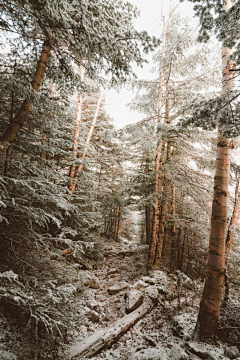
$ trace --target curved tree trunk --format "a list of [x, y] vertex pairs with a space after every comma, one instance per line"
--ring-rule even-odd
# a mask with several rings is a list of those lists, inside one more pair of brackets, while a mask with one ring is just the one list
[[[16, 137], [19, 131], [24, 124], [33, 106], [34, 102], [34, 96], [25, 99], [22, 104], [16, 115], [10, 123], [7, 128], [3, 134], [0, 138], [0, 155], [4, 155], [7, 150]], [[42, 50], [37, 66], [35, 74], [32, 81], [31, 80], [32, 89], [38, 92], [42, 83], [46, 68], [48, 59], [51, 51], [53, 42], [51, 39], [47, 39], [43, 45]]]

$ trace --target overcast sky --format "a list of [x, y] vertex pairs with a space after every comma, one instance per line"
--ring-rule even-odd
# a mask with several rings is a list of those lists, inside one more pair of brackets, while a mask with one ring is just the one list
[[[140, 17], [134, 21], [137, 30], [147, 30], [150, 35], [160, 36], [161, 32], [161, 12], [167, 16], [168, 12], [168, 7], [171, 1], [169, 0], [127, 0], [131, 3], [137, 6], [140, 11]], [[143, 115], [136, 112], [130, 111], [126, 104], [130, 102], [134, 98], [134, 93], [123, 88], [119, 93], [114, 90], [108, 91], [106, 95], [106, 110], [114, 120], [115, 127], [119, 128], [142, 119]], [[185, 1], [179, 5], [178, 10], [182, 15], [184, 17], [189, 17], [193, 26], [197, 24], [197, 19], [193, 17], [192, 4], [187, 1]], [[134, 68], [135, 72], [139, 78], [153, 78], [153, 75], [149, 71], [152, 67], [151, 59], [152, 55], [148, 56], [149, 64], [144, 65], [144, 68]]]

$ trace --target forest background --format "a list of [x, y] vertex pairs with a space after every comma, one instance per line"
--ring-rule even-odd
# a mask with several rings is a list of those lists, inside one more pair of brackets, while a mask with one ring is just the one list
[[[193, 280], [213, 279], [213, 283], [205, 285], [198, 322], [203, 336], [216, 336], [225, 274], [225, 305], [229, 300], [229, 290], [238, 286], [239, 268], [238, 194], [239, 180], [238, 150], [239, 132], [238, 71], [238, 38], [236, 34], [231, 38], [225, 15], [216, 0], [216, 10], [225, 25], [219, 28], [218, 18], [211, 22], [207, 16], [207, 31], [215, 27], [218, 40], [226, 41], [223, 48], [235, 50], [235, 58], [228, 56], [222, 69], [220, 44], [215, 37], [205, 44], [199, 44], [198, 40], [208, 40], [209, 34], [204, 27], [206, 23], [202, 15], [200, 23], [200, 37], [197, 27], [180, 13], [181, 5], [172, 2], [157, 21], [160, 25], [157, 37], [142, 30], [135, 30], [133, 19], [138, 16], [138, 11], [131, 3], [116, 1], [38, 2], [14, 0], [1, 5], [1, 101], [0, 145], [1, 163], [0, 194], [1, 272], [1, 305], [14, 317], [18, 317], [34, 331], [37, 343], [42, 331], [61, 337], [68, 323], [60, 311], [74, 288], [66, 277], [61, 285], [58, 279], [41, 278], [41, 274], [50, 266], [54, 277], [65, 267], [84, 277], [84, 271], [88, 269], [87, 260], [91, 259], [93, 268], [103, 257], [103, 244], [108, 241], [117, 242], [137, 239], [149, 248], [146, 272], [150, 275], [155, 268], [165, 268], [177, 274], [185, 274]], [[119, 129], [115, 128], [105, 105], [111, 101], [108, 88], [118, 89], [122, 86], [132, 87], [135, 97], [129, 103], [129, 109], [139, 112], [140, 120]], [[135, 66], [145, 66], [146, 56], [153, 66], [151, 77], [140, 79], [134, 78]], [[233, 291], [230, 298], [233, 303], [237, 302], [238, 293]], [[205, 14], [204, 0], [196, 11]], [[209, 303], [214, 288], [214, 307]], [[122, 111], [118, 109], [122, 120], [126, 120]], [[234, 18], [234, 9], [228, 13]], [[230, 165], [230, 150], [233, 155]]]

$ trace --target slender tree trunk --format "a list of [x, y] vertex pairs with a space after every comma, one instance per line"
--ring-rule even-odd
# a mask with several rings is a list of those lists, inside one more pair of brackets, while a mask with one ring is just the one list
[[166, 258], [166, 256], [169, 260], [168, 250], [170, 249], [167, 249], [168, 239], [169, 233], [165, 227], [164, 231], [163, 242], [162, 248], [162, 252], [161, 256], [162, 258]]
[[88, 134], [87, 138], [85, 142], [85, 145], [81, 159], [81, 163], [78, 167], [76, 173], [75, 171], [74, 179], [71, 185], [71, 193], [73, 194], [75, 192], [77, 179], [78, 178], [80, 173], [82, 170], [83, 166], [83, 162], [87, 154], [88, 148], [91, 138], [93, 134], [93, 130], [94, 130], [99, 113], [100, 107], [104, 93], [110, 81], [110, 76], [109, 78], [106, 82], [105, 86], [98, 99], [97, 105], [94, 117], [90, 128]]
[[[7, 150], [16, 137], [19, 131], [24, 124], [33, 106], [34, 100], [34, 96], [25, 99], [22, 104], [16, 115], [10, 123], [7, 128], [3, 134], [0, 138], [0, 155], [3, 155]], [[48, 60], [53, 43], [51, 39], [47, 39], [44, 43], [40, 57], [37, 66], [35, 74], [31, 83], [32, 87], [34, 91], [38, 92], [43, 80]]]
[[189, 272], [190, 260], [190, 246], [188, 236], [187, 237], [187, 244], [188, 248], [187, 255], [187, 264], [186, 273], [188, 276]]
[[226, 305], [228, 301], [229, 297], [229, 278], [227, 270], [227, 265], [229, 252], [232, 244], [234, 235], [233, 229], [236, 225], [237, 226], [239, 215], [240, 215], [238, 203], [239, 197], [239, 185], [240, 179], [239, 177], [236, 184], [235, 193], [235, 198], [232, 216], [230, 222], [229, 227], [227, 232], [225, 248], [225, 270], [224, 274], [225, 282], [225, 287], [224, 304]]
[[108, 221], [106, 221], [106, 229], [105, 234], [107, 238], [108, 236], [109, 230], [111, 223], [111, 210], [108, 217]]
[[[219, 313], [222, 295], [224, 277], [225, 261], [225, 243], [226, 229], [228, 217], [228, 192], [230, 169], [230, 151], [232, 147], [232, 143], [231, 139], [226, 139], [219, 132], [217, 142], [217, 147], [216, 166], [214, 182], [214, 190], [212, 208], [211, 227], [210, 234], [208, 260], [206, 278], [204, 290], [202, 297], [198, 319], [198, 323], [200, 328], [200, 334], [205, 337], [210, 337], [216, 334], [219, 318]], [[234, 65], [229, 63], [229, 58], [231, 51], [227, 48], [223, 48], [223, 58], [222, 62], [223, 76], [222, 83], [223, 93], [233, 90], [232, 77], [229, 68]], [[227, 0], [224, 8], [226, 12], [232, 5], [232, 0]]]
[[119, 226], [120, 218], [120, 207], [118, 203], [116, 210], [116, 216], [115, 225], [114, 236], [114, 240], [117, 241], [118, 239]]
[[[177, 254], [177, 269], [181, 271], [182, 269], [182, 268], [184, 253], [185, 242], [186, 232], [183, 237], [183, 232], [181, 228], [181, 231], [179, 233], [177, 247], [178, 247]], [[181, 241], [182, 237], [183, 239], [181, 243]]]
[[143, 243], [145, 232], [145, 225], [146, 224], [142, 223], [141, 228], [141, 232], [140, 239], [141, 243]]
[[[165, 182], [162, 196], [162, 200], [161, 215], [159, 212], [159, 219], [158, 236], [155, 254], [154, 264], [159, 267], [161, 263], [161, 258], [162, 252], [163, 242], [165, 227], [165, 221], [167, 212], [168, 200], [168, 187], [170, 182], [169, 181], [167, 177], [168, 176], [164, 176], [164, 182]], [[171, 71], [171, 63], [168, 77], [166, 85], [166, 92], [165, 113], [165, 117], [164, 122], [167, 123], [169, 122], [169, 109], [170, 111], [169, 102], [169, 83]], [[166, 164], [170, 163], [171, 157], [171, 139], [172, 138], [168, 137], [167, 144]], [[161, 180], [158, 185], [162, 187], [162, 173], [161, 175]], [[164, 146], [165, 148], [165, 143]]]
[[[153, 214], [153, 220], [152, 229], [151, 242], [149, 250], [147, 266], [147, 273], [151, 273], [154, 261], [157, 242], [159, 220], [159, 173], [160, 167], [161, 149], [163, 145], [160, 141], [160, 137], [158, 135], [158, 142], [155, 160], [155, 170], [154, 191], [155, 199], [154, 203]], [[163, 73], [163, 67], [160, 71], [159, 77], [158, 100], [158, 114], [157, 121], [158, 123], [162, 122], [162, 89]], [[163, 44], [162, 49], [162, 53], [161, 57], [163, 60], [165, 50], [166, 34], [167, 24], [164, 24]]]
[[171, 231], [171, 236], [172, 240], [171, 245], [171, 269], [173, 270], [177, 268], [178, 256], [178, 251], [181, 240], [181, 228], [179, 228], [178, 231], [178, 236], [175, 231], [173, 234]]
[[[151, 239], [151, 208], [150, 204], [146, 204], [145, 207], [145, 226], [146, 240], [146, 244], [150, 245]], [[148, 174], [149, 172], [149, 165], [146, 161], [145, 169], [145, 173]], [[147, 187], [146, 196], [150, 195], [149, 194], [149, 190]]]
[[[172, 240], [171, 245], [171, 265], [172, 269], [174, 269], [176, 268], [177, 260], [177, 240], [175, 222], [175, 218], [174, 220], [175, 214], [175, 185], [173, 184], [171, 185], [172, 195], [172, 199], [170, 209], [171, 214], [173, 218], [173, 223], [170, 231]], [[179, 227], [178, 236], [178, 242], [179, 240], [179, 233], [180, 229]]]
[[[162, 204], [161, 213], [159, 221], [159, 235], [157, 244], [156, 248], [155, 259], [155, 265], [159, 267], [161, 264], [161, 259], [163, 243], [164, 234], [166, 218], [168, 207], [169, 186], [169, 180], [166, 175], [165, 177], [165, 181], [163, 193], [163, 197]], [[170, 163], [171, 157], [171, 139], [169, 136], [167, 146], [167, 155], [166, 164]]]

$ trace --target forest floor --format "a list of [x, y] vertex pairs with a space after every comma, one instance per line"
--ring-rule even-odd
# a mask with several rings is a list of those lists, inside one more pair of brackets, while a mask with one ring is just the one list
[[[232, 359], [240, 359], [239, 352], [235, 345], [240, 346], [238, 337], [239, 333], [228, 334], [231, 339], [230, 343], [224, 343], [217, 338], [213, 344], [200, 342], [192, 337], [196, 322], [198, 312], [200, 295], [203, 285], [199, 280], [193, 281], [185, 276], [171, 274], [167, 269], [155, 270], [151, 278], [145, 277], [145, 270], [147, 254], [147, 246], [134, 242], [123, 241], [119, 243], [105, 241], [102, 246], [103, 259], [96, 264], [90, 261], [85, 266], [85, 270], [76, 270], [70, 262], [66, 268], [55, 264], [56, 260], [52, 260], [52, 272], [45, 268], [38, 276], [47, 284], [51, 283], [53, 294], [56, 289], [63, 288], [68, 291], [68, 297], [60, 309], [67, 319], [68, 329], [64, 336], [64, 341], [57, 339], [53, 342], [47, 340], [50, 335], [41, 341], [37, 339], [34, 346], [33, 333], [22, 331], [19, 318], [9, 321], [9, 313], [0, 318], [0, 359], [19, 360], [28, 360], [49, 359], [68, 360], [81, 346], [81, 341], [89, 337], [97, 331], [110, 328], [117, 320], [126, 316], [126, 288], [114, 294], [110, 294], [108, 289], [113, 286], [117, 287], [124, 282], [146, 295], [146, 289], [157, 290], [158, 298], [152, 310], [135, 324], [112, 345], [110, 349], [105, 349], [92, 358], [96, 360], [105, 359], [109, 360], [126, 359], [132, 360], [145, 359], [163, 360]], [[80, 355], [72, 357], [74, 360], [86, 358]], [[56, 272], [57, 268], [59, 272], [56, 281]], [[43, 258], [43, 263], [47, 259]]]

